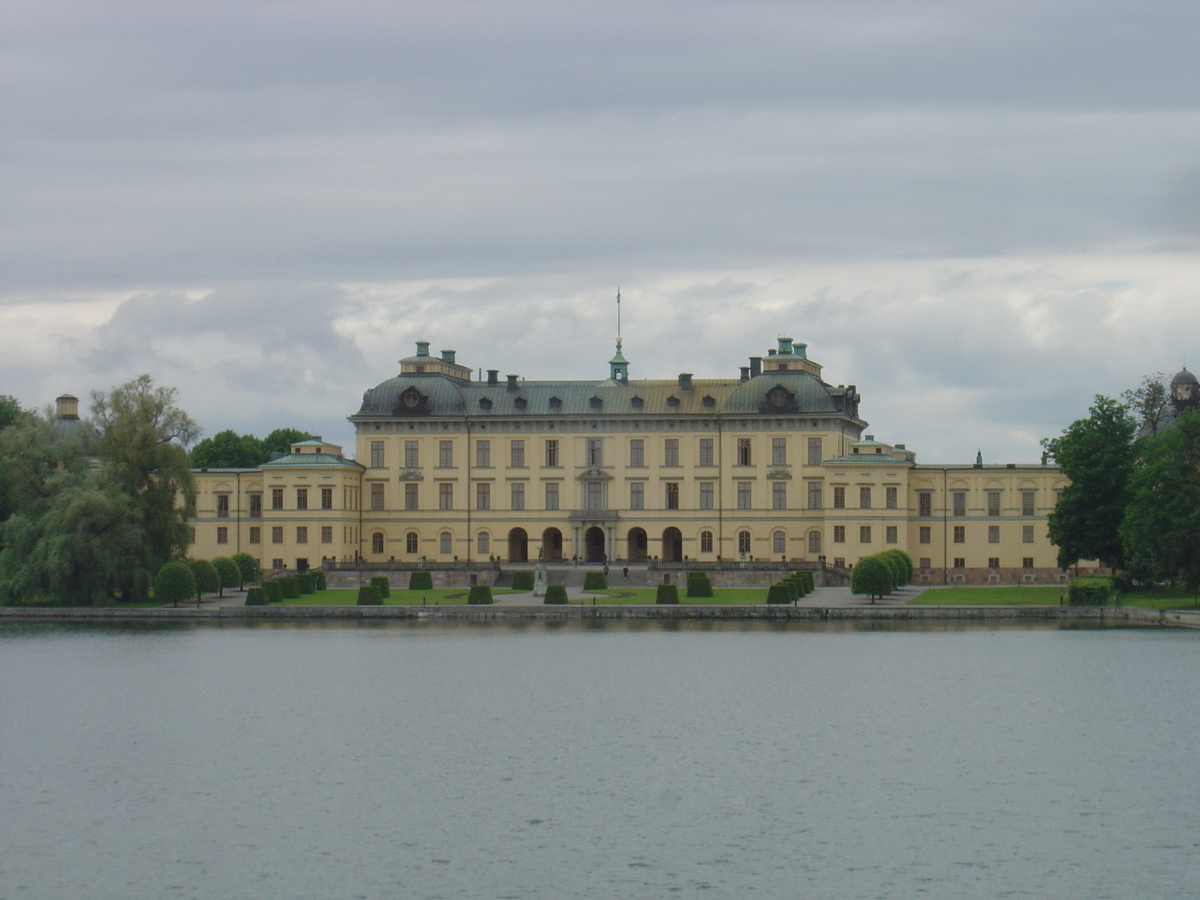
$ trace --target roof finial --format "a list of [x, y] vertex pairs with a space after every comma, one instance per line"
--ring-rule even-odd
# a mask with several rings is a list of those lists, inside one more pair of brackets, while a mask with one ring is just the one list
[[620, 351], [622, 343], [621, 330], [620, 307], [620, 288], [618, 284], [616, 297], [617, 313], [617, 335], [616, 340], [617, 350]]

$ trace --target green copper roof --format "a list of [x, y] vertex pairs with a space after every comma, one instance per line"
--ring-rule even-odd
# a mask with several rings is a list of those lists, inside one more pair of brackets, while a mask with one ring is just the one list
[[360, 469], [365, 468], [357, 462], [340, 457], [327, 454], [311, 453], [291, 454], [264, 463], [261, 468], [288, 467], [347, 467]]

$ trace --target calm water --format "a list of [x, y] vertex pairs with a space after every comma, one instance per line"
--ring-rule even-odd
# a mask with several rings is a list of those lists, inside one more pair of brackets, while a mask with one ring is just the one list
[[559, 629], [388, 625], [372, 627], [192, 627], [134, 630], [0, 626], [0, 898], [32, 898], [715, 898], [1170, 898], [1200, 894], [1200, 633], [1120, 630], [816, 631], [740, 627]]

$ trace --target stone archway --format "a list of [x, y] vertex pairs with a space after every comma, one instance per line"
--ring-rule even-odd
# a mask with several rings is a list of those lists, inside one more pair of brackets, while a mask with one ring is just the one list
[[633, 563], [641, 563], [647, 561], [648, 539], [646, 531], [640, 527], [635, 527], [630, 529], [627, 535], [627, 559]]
[[585, 554], [584, 558], [586, 562], [602, 562], [605, 552], [605, 535], [602, 528], [594, 526], [587, 529], [584, 535]]
[[544, 530], [542, 537], [542, 557], [544, 561], [561, 561], [563, 557], [562, 554], [563, 540], [561, 531], [557, 528], [552, 527]]
[[664, 530], [662, 538], [662, 562], [678, 562], [683, 560], [682, 543], [682, 536], [680, 530], [674, 527], [670, 527]]
[[517, 527], [509, 531], [508, 538], [508, 562], [528, 562], [528, 536], [524, 529]]

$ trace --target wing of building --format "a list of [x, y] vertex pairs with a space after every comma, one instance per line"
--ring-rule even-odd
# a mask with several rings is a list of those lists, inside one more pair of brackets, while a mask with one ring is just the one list
[[345, 459], [340, 447], [317, 440], [295, 444], [288, 455], [254, 469], [196, 470], [194, 555], [201, 558], [249, 551], [266, 568], [308, 568], [329, 560], [397, 563], [506, 561], [789, 560], [846, 565], [891, 546], [906, 550], [918, 566], [917, 580], [932, 583], [1057, 582], [1056, 551], [1047, 538], [1047, 517], [1066, 481], [1054, 464], [922, 466], [903, 444], [886, 444], [867, 434], [855, 385], [830, 385], [804, 344], [782, 337], [765, 357], [752, 357], [735, 378], [702, 379], [686, 372], [667, 380], [632, 380], [620, 344], [602, 380], [536, 381], [491, 370], [479, 379], [449, 349], [433, 357], [426, 341], [400, 363], [400, 372], [365, 392], [360, 409], [349, 417], [356, 430], [356, 461]]

